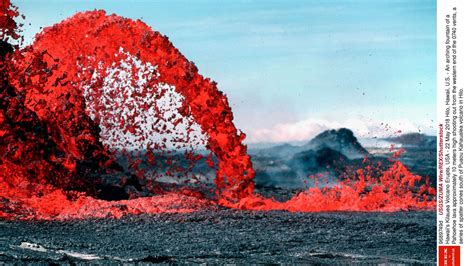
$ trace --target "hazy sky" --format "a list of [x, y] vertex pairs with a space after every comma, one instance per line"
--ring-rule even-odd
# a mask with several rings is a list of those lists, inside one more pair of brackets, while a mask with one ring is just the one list
[[195, 62], [202, 74], [218, 82], [219, 88], [227, 94], [234, 111], [236, 125], [248, 134], [248, 142], [304, 140], [327, 128], [345, 126], [354, 129], [360, 137], [392, 135], [395, 131], [420, 131], [432, 134], [436, 110], [436, 1], [407, 0], [340, 1], [179, 1], [58, 0], [54, 1], [12, 0], [26, 17], [25, 36], [28, 43], [41, 28], [51, 25], [77, 12], [96, 8], [143, 21], [170, 38], [174, 45], [189, 59]]

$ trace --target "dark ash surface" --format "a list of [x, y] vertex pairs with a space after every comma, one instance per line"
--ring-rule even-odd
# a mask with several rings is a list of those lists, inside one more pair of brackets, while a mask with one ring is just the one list
[[117, 220], [113, 219], [38, 222], [0, 221], [0, 262], [57, 263], [81, 263], [126, 262], [142, 264], [155, 263], [278, 263], [334, 264], [359, 263], [436, 264], [436, 217], [434, 212], [360, 213], [300, 213], [278, 212], [252, 212], [229, 210], [218, 210], [185, 214], [165, 214], [149, 216], [133, 216]]

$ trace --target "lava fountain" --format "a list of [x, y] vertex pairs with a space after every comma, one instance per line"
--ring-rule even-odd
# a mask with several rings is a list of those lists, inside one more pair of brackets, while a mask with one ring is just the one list
[[[14, 19], [19, 13], [8, 1], [3, 1], [0, 20], [2, 45], [0, 68], [2, 80], [0, 91], [0, 217], [11, 219], [63, 219], [97, 217], [119, 217], [128, 214], [195, 211], [218, 205], [233, 208], [254, 210], [323, 211], [390, 211], [416, 209], [434, 209], [433, 190], [427, 183], [416, 187], [422, 180], [397, 161], [380, 176], [374, 176], [366, 169], [361, 169], [354, 178], [350, 178], [331, 188], [320, 189], [316, 186], [295, 196], [287, 202], [280, 202], [255, 194], [253, 183], [254, 172], [244, 141], [245, 135], [234, 127], [232, 112], [226, 97], [217, 87], [216, 83], [200, 75], [194, 63], [187, 60], [168, 39], [139, 20], [133, 20], [99, 11], [79, 13], [37, 34], [34, 43], [23, 48], [10, 44], [21, 38]], [[210, 197], [184, 188], [163, 189], [155, 180], [161, 177], [181, 179], [187, 175], [197, 160], [206, 160], [210, 167], [215, 167], [215, 196]], [[191, 167], [173, 166], [173, 161], [165, 156], [172, 151], [182, 151]], [[164, 171], [153, 174], [154, 179], [145, 173], [143, 163], [156, 165]], [[195, 152], [200, 148], [209, 151], [208, 157]], [[140, 157], [137, 153], [143, 153], [147, 159]]]

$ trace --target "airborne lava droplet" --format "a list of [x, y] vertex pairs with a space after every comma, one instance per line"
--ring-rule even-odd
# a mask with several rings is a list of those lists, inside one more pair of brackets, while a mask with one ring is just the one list
[[[433, 189], [426, 184], [418, 188], [414, 185], [422, 178], [412, 174], [398, 161], [380, 176], [373, 176], [364, 171], [358, 171], [358, 176], [347, 180], [334, 187], [322, 189], [317, 186], [299, 194], [285, 203], [255, 195], [253, 184], [254, 171], [246, 147], [242, 142], [246, 136], [233, 125], [233, 115], [226, 97], [217, 87], [216, 83], [200, 75], [196, 66], [182, 55], [166, 37], [153, 30], [144, 23], [99, 11], [79, 13], [39, 33], [33, 44], [21, 49], [8, 43], [20, 38], [14, 19], [19, 14], [9, 1], [2, 1], [1, 7], [0, 115], [0, 217], [11, 219], [61, 219], [99, 217], [120, 217], [126, 214], [172, 212], [187, 212], [210, 207], [216, 204], [233, 208], [257, 210], [319, 211], [336, 210], [387, 211], [434, 208]], [[181, 179], [187, 175], [194, 162], [203, 160], [216, 169], [215, 184], [216, 200], [189, 189], [175, 188], [170, 191], [160, 187], [156, 180], [160, 177]], [[172, 157], [167, 157], [173, 151], [181, 151], [190, 163], [190, 168], [176, 166]], [[150, 175], [144, 168], [145, 164], [162, 166], [162, 172]], [[210, 155], [194, 154], [198, 149], [207, 149]], [[105, 182], [112, 177], [119, 177], [116, 183]]]

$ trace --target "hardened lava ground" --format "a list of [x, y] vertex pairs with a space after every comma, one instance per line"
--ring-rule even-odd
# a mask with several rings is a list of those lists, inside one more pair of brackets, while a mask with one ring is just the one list
[[263, 212], [228, 210], [218, 209], [184, 214], [164, 214], [131, 216], [119, 219], [105, 219], [77, 220], [64, 222], [54, 221], [5, 221], [0, 223], [0, 262], [61, 263], [102, 263], [106, 262], [165, 263], [303, 263], [341, 264], [356, 263], [369, 264], [373, 263], [402, 264], [434, 264], [436, 260], [436, 216], [434, 212], [405, 212], [383, 213], [347, 212], [331, 213], [293, 213], [277, 211]]

